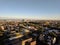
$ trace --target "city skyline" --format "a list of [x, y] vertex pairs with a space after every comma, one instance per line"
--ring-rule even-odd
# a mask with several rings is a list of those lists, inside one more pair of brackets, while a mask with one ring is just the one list
[[60, 20], [60, 5], [59, 7], [60, 3], [60, 0], [0, 0], [0, 17], [4, 18], [8, 18], [6, 19], [11, 18], [15, 18], [20, 19], [18, 18], [29, 19], [38, 19], [42, 20], [40, 19], [47, 20]]

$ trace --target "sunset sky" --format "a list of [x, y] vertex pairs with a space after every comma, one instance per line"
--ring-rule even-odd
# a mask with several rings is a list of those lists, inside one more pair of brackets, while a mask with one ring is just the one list
[[20, 18], [33, 19], [42, 19], [46, 20], [49, 19], [56, 20], [60, 20], [60, 0], [0, 0], [0, 17], [13, 18], [19, 18], [20, 20]]

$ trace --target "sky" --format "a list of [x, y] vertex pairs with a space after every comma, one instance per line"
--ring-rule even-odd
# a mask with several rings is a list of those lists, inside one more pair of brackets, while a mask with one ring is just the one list
[[60, 20], [60, 0], [0, 0], [0, 17], [13, 18], [17, 18], [21, 19], [19, 18], [30, 19], [40, 19], [49, 20], [47, 19], [56, 20]]

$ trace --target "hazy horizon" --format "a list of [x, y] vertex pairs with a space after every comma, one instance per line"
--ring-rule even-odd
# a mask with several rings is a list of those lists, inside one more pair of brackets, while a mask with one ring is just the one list
[[60, 20], [60, 0], [0, 0], [0, 18], [1, 16], [0, 20], [2, 18], [11, 19], [15, 19], [13, 18], [17, 19], [21, 19], [19, 18], [24, 19], [34, 19], [47, 20]]

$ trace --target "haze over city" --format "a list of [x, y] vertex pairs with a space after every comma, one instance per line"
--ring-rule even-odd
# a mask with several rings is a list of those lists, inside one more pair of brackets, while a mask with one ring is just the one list
[[60, 0], [0, 0], [0, 45], [60, 45]]
[[9, 19], [14, 18], [20, 19], [21, 18], [26, 19], [24, 18], [29, 19], [40, 19], [47, 20], [47, 19], [51, 20], [49, 19], [54, 20], [60, 20], [60, 0], [0, 0], [0, 17], [3, 18], [7, 18], [7, 19], [11, 18]]

